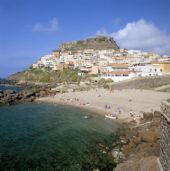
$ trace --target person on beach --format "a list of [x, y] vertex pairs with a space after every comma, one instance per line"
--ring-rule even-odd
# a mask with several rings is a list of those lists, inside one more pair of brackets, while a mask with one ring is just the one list
[[134, 115], [134, 114], [131, 110], [130, 112], [130, 116], [133, 117]]
[[98, 94], [98, 97], [101, 97], [101, 94]]
[[117, 109], [119, 115], [120, 113], [121, 115], [121, 111], [120, 108]]

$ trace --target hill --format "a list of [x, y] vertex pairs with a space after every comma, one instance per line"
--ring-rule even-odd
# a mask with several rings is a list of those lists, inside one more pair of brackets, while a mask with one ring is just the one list
[[44, 83], [52, 83], [73, 82], [79, 82], [81, 78], [81, 76], [78, 76], [78, 74], [77, 70], [74, 70], [66, 69], [62, 72], [63, 71], [53, 71], [46, 68], [34, 69], [30, 68], [30, 69], [20, 72], [17, 73], [12, 75], [8, 78], [8, 80], [23, 81]]
[[119, 48], [118, 46], [112, 37], [100, 36], [98, 36], [94, 38], [91, 38], [84, 40], [75, 41], [61, 44], [60, 46], [60, 50], [63, 51], [75, 51], [87, 49], [93, 49], [100, 50], [111, 49], [118, 50]]
[[165, 75], [167, 76], [151, 77], [138, 78], [131, 80], [125, 81], [116, 83], [112, 85], [112, 89], [133, 89], [131, 88], [140, 89], [151, 89], [165, 85], [166, 85], [170, 84], [170, 75]]
[[[69, 72], [66, 68], [63, 72], [59, 71], [56, 72], [48, 69], [47, 68], [43, 68], [39, 69], [28, 69], [24, 71], [20, 72], [17, 73], [12, 75], [7, 79], [12, 80], [20, 81], [20, 80], [24, 81], [50, 83], [56, 83], [68, 81], [69, 82], [79, 82], [80, 76], [78, 76], [78, 72], [74, 70], [69, 70]], [[79, 50], [89, 49], [100, 50], [112, 49], [117, 50], [120, 48], [118, 46], [112, 37], [101, 36], [97, 36], [97, 37], [84, 40], [75, 41], [61, 44], [59, 50], [61, 50], [63, 52], [69, 51], [73, 52], [73, 53], [78, 51]]]

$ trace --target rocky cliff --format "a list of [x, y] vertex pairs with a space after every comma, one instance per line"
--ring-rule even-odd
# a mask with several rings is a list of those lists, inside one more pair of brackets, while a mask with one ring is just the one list
[[118, 50], [119, 48], [118, 46], [112, 37], [100, 36], [98, 36], [94, 38], [91, 38], [84, 40], [75, 41], [61, 44], [60, 47], [61, 50], [64, 51], [74, 51], [86, 49], [98, 49], [96, 50], [111, 49]]

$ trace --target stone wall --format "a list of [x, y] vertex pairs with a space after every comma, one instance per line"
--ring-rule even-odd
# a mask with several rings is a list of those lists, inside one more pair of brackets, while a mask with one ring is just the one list
[[169, 103], [165, 101], [163, 101], [161, 105], [161, 128], [160, 132], [161, 130], [160, 139], [160, 160], [162, 167], [164, 171], [170, 171], [170, 103]]

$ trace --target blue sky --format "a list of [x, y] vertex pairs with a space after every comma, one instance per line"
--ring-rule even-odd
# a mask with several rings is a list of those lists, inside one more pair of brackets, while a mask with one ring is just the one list
[[1, 58], [0, 67], [0, 77], [5, 77], [11, 74], [24, 69], [28, 67], [43, 55], [50, 53], [54, 49], [56, 49], [61, 42], [81, 39], [101, 34], [112, 36], [114, 37], [120, 47], [125, 47], [131, 49], [141, 49], [147, 51], [151, 51], [170, 55], [170, 24], [169, 20], [170, 8], [170, 0], [0, 0], [0, 60]]

